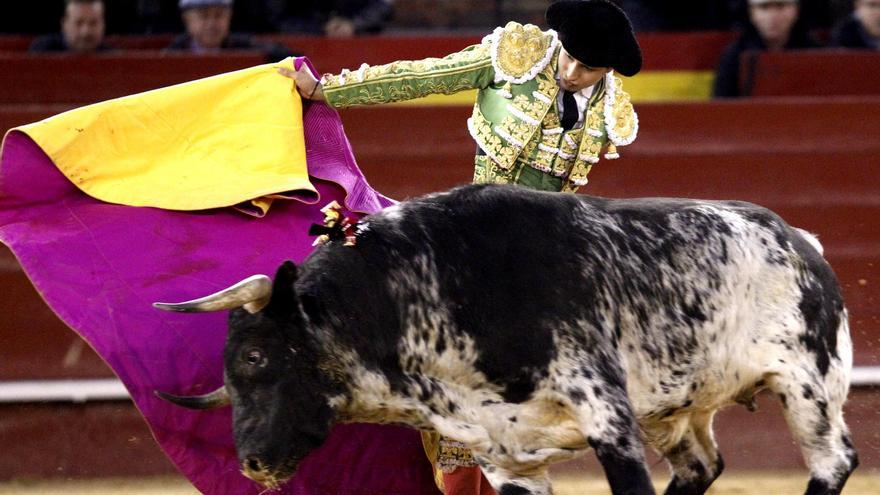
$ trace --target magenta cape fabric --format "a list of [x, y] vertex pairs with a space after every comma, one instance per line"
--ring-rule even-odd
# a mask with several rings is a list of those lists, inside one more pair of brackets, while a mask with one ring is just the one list
[[[151, 302], [183, 300], [211, 293], [258, 272], [271, 275], [285, 258], [300, 262], [311, 250], [312, 239], [306, 235], [309, 225], [324, 219], [318, 208], [336, 198], [353, 211], [372, 212], [389, 203], [368, 186], [355, 164], [336, 112], [322, 104], [307, 105], [304, 116], [309, 169], [321, 197], [313, 206], [296, 201], [276, 201], [266, 217], [257, 220], [230, 209], [195, 212], [179, 212], [104, 203], [85, 195], [68, 181], [29, 137], [17, 131], [8, 134], [0, 161], [0, 239], [12, 249], [40, 294], [54, 311], [98, 352], [124, 383], [164, 451], [201, 492], [212, 494], [257, 494], [261, 488], [240, 474], [232, 440], [230, 409], [205, 412], [187, 411], [164, 402], [153, 396], [154, 389], [183, 394], [203, 393], [222, 385], [222, 351], [226, 330], [226, 313], [178, 314], [152, 309]], [[437, 493], [417, 431], [397, 427], [359, 424], [337, 426], [324, 446], [303, 461], [296, 476], [277, 493], [377, 495]]]

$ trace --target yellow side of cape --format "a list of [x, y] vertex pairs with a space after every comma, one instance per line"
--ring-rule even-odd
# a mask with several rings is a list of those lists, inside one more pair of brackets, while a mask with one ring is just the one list
[[31, 137], [73, 183], [87, 194], [103, 201], [134, 206], [149, 206], [175, 210], [194, 210], [228, 206], [274, 193], [297, 190], [314, 194], [315, 190], [308, 178], [300, 97], [293, 89], [292, 80], [277, 73], [276, 67], [293, 63], [289, 59], [275, 64], [268, 64], [86, 106], [17, 129]]

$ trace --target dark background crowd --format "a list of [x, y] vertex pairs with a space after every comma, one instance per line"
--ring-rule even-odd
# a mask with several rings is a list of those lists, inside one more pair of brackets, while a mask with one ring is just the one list
[[[176, 34], [166, 49], [202, 53], [223, 49], [251, 49], [263, 51], [269, 60], [297, 54], [276, 43], [258, 41], [253, 34], [282, 33], [346, 38], [389, 30], [487, 30], [508, 20], [542, 24], [548, 0], [290, 0], [45, 0], [39, 4], [24, 2], [4, 2], [0, 19], [0, 33], [37, 35], [30, 48], [31, 52], [89, 52], [113, 50], [105, 41], [106, 34], [126, 35]], [[719, 98], [741, 95], [738, 79], [741, 54], [747, 51], [815, 49], [826, 46], [875, 50], [880, 49], [880, 0], [614, 0], [629, 16], [637, 32], [677, 31], [737, 31], [739, 36], [720, 57], [712, 93]]]
[[[358, 34], [379, 31], [392, 14], [392, 0], [236, 0], [230, 1], [232, 13], [232, 31], [254, 33], [285, 32], [308, 34], [326, 34], [323, 30], [325, 24], [333, 17], [345, 18], [357, 23]], [[107, 34], [141, 34], [178, 33], [184, 28], [181, 16], [181, 2], [177, 0], [103, 0]], [[0, 33], [43, 34], [55, 31], [64, 12], [67, 0], [43, 0], [39, 2], [3, 2], [0, 18]], [[225, 2], [193, 2], [194, 5], [221, 4]]]
[[[415, 19], [418, 28], [493, 27], [501, 18], [517, 20], [535, 21], [534, 14], [541, 14], [550, 0], [446, 0], [429, 2], [422, 0], [235, 0], [232, 4], [232, 30], [236, 32], [263, 33], [277, 32], [319, 34], [326, 34], [326, 23], [332, 16], [354, 21], [357, 34], [379, 32], [392, 21], [394, 9], [435, 9], [424, 13], [425, 18], [433, 16], [438, 22], [432, 27]], [[726, 30], [743, 26], [748, 20], [748, 0], [613, 0], [627, 12], [636, 30], [641, 32], [660, 31]], [[180, 32], [183, 28], [178, 0], [104, 0], [107, 34], [143, 34]], [[57, 29], [57, 22], [64, 12], [66, 0], [44, 0], [40, 2], [4, 2], [0, 19], [0, 33], [45, 34]], [[854, 0], [800, 0], [800, 9], [805, 25], [812, 29], [830, 29], [852, 13]], [[408, 29], [405, 22], [391, 24], [393, 28]], [[448, 20], [449, 10], [462, 19]], [[499, 16], [486, 15], [487, 10], [495, 10]]]

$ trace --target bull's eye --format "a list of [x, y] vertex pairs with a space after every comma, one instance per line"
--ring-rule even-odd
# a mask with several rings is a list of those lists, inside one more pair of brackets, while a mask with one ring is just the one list
[[250, 366], [255, 366], [264, 367], [267, 363], [267, 359], [260, 350], [252, 349], [247, 351], [244, 357], [245, 362]]

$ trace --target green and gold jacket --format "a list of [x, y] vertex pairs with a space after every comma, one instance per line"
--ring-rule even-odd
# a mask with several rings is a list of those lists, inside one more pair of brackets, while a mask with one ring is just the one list
[[561, 45], [554, 31], [541, 31], [537, 26], [510, 22], [506, 26], [497, 28], [479, 43], [442, 58], [432, 58], [416, 61], [402, 61], [376, 66], [363, 65], [355, 71], [345, 70], [338, 75], [325, 74], [322, 79], [325, 98], [330, 105], [340, 108], [356, 105], [380, 104], [417, 98], [432, 94], [450, 94], [471, 89], [479, 89], [472, 114], [467, 123], [469, 131], [483, 153], [478, 153], [475, 160], [474, 182], [514, 183], [545, 190], [575, 191], [587, 182], [587, 175], [604, 149], [606, 159], [618, 158], [616, 147], [629, 144], [637, 137], [638, 119], [619, 78], [610, 72], [595, 85], [582, 127], [566, 131], [562, 129], [556, 102], [559, 87], [556, 78], [558, 55]]

